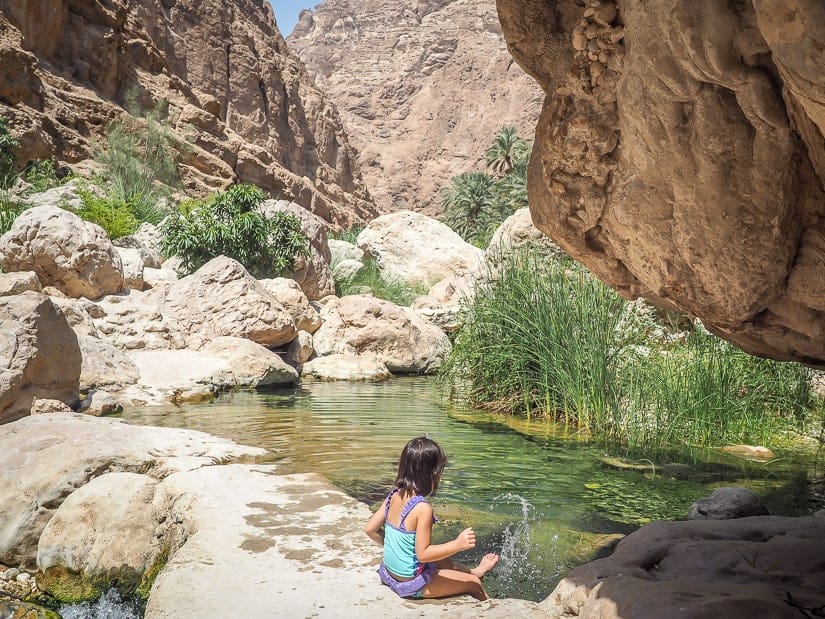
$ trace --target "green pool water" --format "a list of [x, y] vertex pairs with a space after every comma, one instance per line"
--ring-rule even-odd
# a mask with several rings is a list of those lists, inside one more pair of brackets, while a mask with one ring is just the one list
[[617, 534], [626, 534], [651, 520], [684, 518], [691, 503], [721, 485], [746, 485], [757, 491], [774, 514], [799, 514], [811, 510], [805, 464], [785, 456], [767, 465], [718, 454], [683, 456], [652, 468], [643, 461], [630, 462], [639, 470], [617, 468], [617, 457], [596, 445], [558, 436], [554, 427], [544, 422], [529, 423], [449, 408], [427, 378], [398, 378], [382, 383], [306, 383], [293, 389], [270, 392], [236, 392], [223, 395], [214, 403], [128, 410], [121, 416], [130, 423], [192, 428], [271, 450], [271, 460], [278, 462], [285, 472], [319, 472], [352, 496], [375, 507], [390, 488], [401, 448], [413, 436], [427, 434], [444, 446], [450, 460], [437, 496], [431, 501], [441, 521], [434, 529], [435, 542], [445, 541], [467, 526], [475, 527], [480, 542], [475, 550], [458, 557], [469, 564], [491, 550], [503, 557], [486, 582], [493, 596], [511, 596], [537, 600], [544, 598], [570, 568], [605, 552]]

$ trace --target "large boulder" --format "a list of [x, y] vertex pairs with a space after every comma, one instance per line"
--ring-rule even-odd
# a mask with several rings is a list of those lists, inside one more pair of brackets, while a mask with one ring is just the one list
[[120, 258], [122, 266], [123, 284], [125, 288], [140, 290], [144, 290], [144, 279], [143, 274], [145, 262], [145, 258], [139, 249], [121, 247], [115, 245], [115, 250]]
[[295, 269], [286, 276], [297, 281], [303, 291], [310, 300], [316, 300], [335, 293], [334, 281], [330, 267], [331, 255], [327, 238], [328, 226], [324, 220], [295, 203], [284, 200], [268, 200], [261, 204], [261, 209], [264, 214], [270, 215], [276, 212], [283, 212], [294, 216], [300, 221], [302, 231], [309, 241], [309, 257], [300, 256], [296, 261]]
[[451, 275], [469, 272], [481, 275], [485, 272], [483, 252], [465, 241], [446, 225], [425, 215], [409, 211], [401, 211], [377, 217], [357, 237], [357, 246], [370, 255], [385, 278], [404, 282], [411, 285], [430, 285]]
[[348, 353], [337, 353], [319, 357], [305, 363], [302, 368], [302, 377], [310, 377], [322, 380], [371, 381], [381, 381], [390, 378], [391, 374], [386, 365], [374, 355], [359, 355]]
[[533, 223], [529, 208], [524, 208], [516, 211], [502, 222], [493, 235], [485, 252], [486, 259], [493, 266], [498, 265], [510, 255], [521, 249], [532, 249], [547, 255], [559, 255], [563, 253], [556, 243], [537, 228]]
[[708, 496], [694, 502], [689, 508], [688, 519], [695, 520], [713, 520], [732, 519], [752, 516], [769, 515], [768, 511], [757, 494], [745, 487], [723, 487], [715, 490]]
[[194, 273], [175, 282], [169, 289], [162, 307], [162, 314], [173, 321], [190, 348], [199, 348], [215, 337], [222, 336], [244, 337], [265, 346], [275, 346], [287, 343], [295, 337], [297, 331], [290, 315], [277, 300], [238, 262], [228, 257], [220, 256], [207, 263]]
[[825, 554], [825, 511], [816, 515], [797, 518], [762, 516], [729, 520], [711, 520], [676, 522], [658, 522], [646, 525], [620, 542], [611, 556], [573, 568], [542, 604], [549, 616], [578, 617], [585, 619], [658, 619], [664, 617], [758, 617], [762, 619], [783, 619], [802, 615], [790, 603], [800, 608], [821, 608], [825, 603], [825, 572], [822, 568], [822, 558]]
[[160, 246], [162, 235], [158, 227], [147, 222], [141, 224], [136, 233], [118, 238], [113, 240], [113, 245], [123, 248], [135, 249], [139, 252], [143, 262], [143, 266], [157, 269], [161, 267], [162, 261], [162, 257], [160, 251]]
[[373, 354], [392, 372], [405, 373], [431, 372], [437, 369], [451, 349], [449, 340], [443, 331], [410, 309], [400, 307], [388, 301], [364, 295], [354, 295], [338, 299], [334, 298], [324, 305], [321, 315], [324, 322], [313, 338], [316, 353], [319, 357], [336, 353]]
[[78, 335], [78, 340], [82, 357], [80, 380], [80, 389], [85, 392], [91, 390], [105, 387], [109, 390], [117, 390], [126, 385], [137, 383], [140, 373], [138, 368], [126, 353], [104, 340], [86, 335]]
[[123, 283], [122, 265], [120, 257], [101, 226], [84, 221], [74, 214], [55, 206], [42, 206], [24, 211], [15, 220], [10, 230], [0, 238], [0, 266], [6, 271], [34, 271], [44, 286], [53, 286], [70, 297], [86, 297], [92, 299], [121, 290]]
[[267, 291], [276, 298], [293, 319], [296, 329], [314, 333], [321, 325], [320, 316], [295, 280], [287, 278], [272, 278], [259, 280]]
[[0, 296], [7, 296], [20, 294], [26, 291], [38, 292], [42, 291], [42, 287], [36, 274], [32, 271], [20, 271], [9, 273], [0, 273]]
[[353, 260], [361, 262], [365, 260], [366, 256], [364, 251], [356, 245], [347, 241], [336, 239], [328, 239], [328, 245], [330, 252], [330, 263], [333, 267], [338, 263], [344, 260]]
[[180, 332], [175, 321], [168, 318], [161, 312], [167, 288], [159, 288], [144, 292], [132, 290], [120, 294], [107, 296], [90, 305], [89, 309], [95, 328], [100, 336], [119, 348], [126, 350], [147, 349], [176, 349], [185, 347], [185, 334]]
[[94, 417], [72, 413], [57, 413], [28, 417], [0, 427], [0, 563], [31, 568], [35, 566], [38, 541], [45, 526], [68, 495], [94, 478], [112, 471], [138, 472], [161, 478], [173, 471], [188, 470], [247, 455], [262, 455], [266, 450], [243, 446], [196, 431], [128, 425], [116, 419]]
[[28, 415], [35, 398], [57, 400], [73, 406], [78, 400], [79, 379], [81, 372], [81, 353], [76, 336], [64, 316], [44, 294], [33, 292], [26, 292], [19, 295], [0, 298], [0, 424]]
[[571, 0], [498, 0], [497, 7], [510, 53], [547, 93], [528, 173], [530, 207], [536, 226], [626, 298], [644, 297], [658, 306], [698, 316], [709, 329], [752, 353], [825, 367], [825, 190], [825, 95], [825, 60], [818, 50], [825, 33], [825, 11], [819, 0], [801, 0], [722, 3], [711, 0], [668, 0], [652, 3], [608, 3], [610, 12]]
[[255, 387], [273, 385], [294, 384], [298, 379], [298, 373], [277, 354], [262, 346], [249, 340], [233, 337], [217, 337], [200, 350], [204, 353], [225, 360], [229, 363], [237, 386], [242, 387]]
[[121, 589], [135, 589], [139, 584], [144, 574], [154, 565], [163, 549], [158, 534], [166, 515], [153, 507], [158, 480], [147, 475], [127, 472], [113, 472], [91, 479], [88, 483], [71, 493], [56, 510], [40, 536], [37, 549], [38, 585], [65, 602], [98, 596], [116, 582]]

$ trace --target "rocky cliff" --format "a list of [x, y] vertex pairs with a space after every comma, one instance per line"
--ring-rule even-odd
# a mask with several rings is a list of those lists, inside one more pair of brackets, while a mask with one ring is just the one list
[[536, 225], [627, 298], [646, 297], [659, 305], [692, 313], [720, 335], [757, 354], [825, 367], [825, 194], [822, 187], [825, 176], [825, 6], [817, 0], [624, 0], [616, 4], [597, 0], [498, 0], [498, 10], [511, 54], [548, 94], [538, 125], [529, 178], [531, 211]]
[[77, 0], [0, 0], [0, 114], [10, 118], [13, 132], [21, 138], [20, 160], [53, 157], [71, 163], [86, 158], [109, 123], [125, 112], [127, 92], [136, 92], [141, 106], [150, 107], [165, 99], [169, 104], [169, 119], [186, 148], [182, 148], [184, 178], [189, 190], [206, 190], [237, 181], [252, 182], [297, 202], [330, 221], [344, 224], [376, 214], [334, 106], [311, 82], [301, 62], [289, 52], [277, 28], [269, 1], [262, 0]]
[[530, 138], [541, 106], [541, 92], [514, 62], [506, 50], [493, 0], [326, 0], [313, 11], [304, 11], [287, 44], [303, 60], [316, 83], [337, 105], [352, 143], [358, 150], [363, 176], [377, 204], [382, 208], [420, 210], [431, 214], [440, 210], [438, 190], [455, 175], [483, 165], [483, 155], [494, 135], [505, 125], [517, 124], [521, 137]]

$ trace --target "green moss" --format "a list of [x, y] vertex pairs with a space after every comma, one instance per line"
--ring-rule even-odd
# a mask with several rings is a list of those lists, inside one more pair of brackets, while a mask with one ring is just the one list
[[62, 603], [76, 603], [84, 601], [93, 601], [100, 597], [106, 587], [106, 583], [87, 578], [80, 573], [72, 572], [63, 567], [56, 567], [49, 569], [38, 576], [38, 582], [53, 598]]
[[164, 545], [152, 565], [144, 574], [135, 592], [142, 600], [147, 600], [153, 584], [158, 574], [165, 566], [169, 561], [170, 548], [168, 545]]

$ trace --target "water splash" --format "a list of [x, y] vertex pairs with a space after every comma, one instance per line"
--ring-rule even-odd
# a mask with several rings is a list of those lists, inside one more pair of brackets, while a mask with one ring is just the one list
[[106, 592], [95, 602], [85, 602], [63, 605], [58, 611], [63, 619], [139, 619], [143, 618], [143, 613], [135, 602], [123, 599], [115, 588]]

